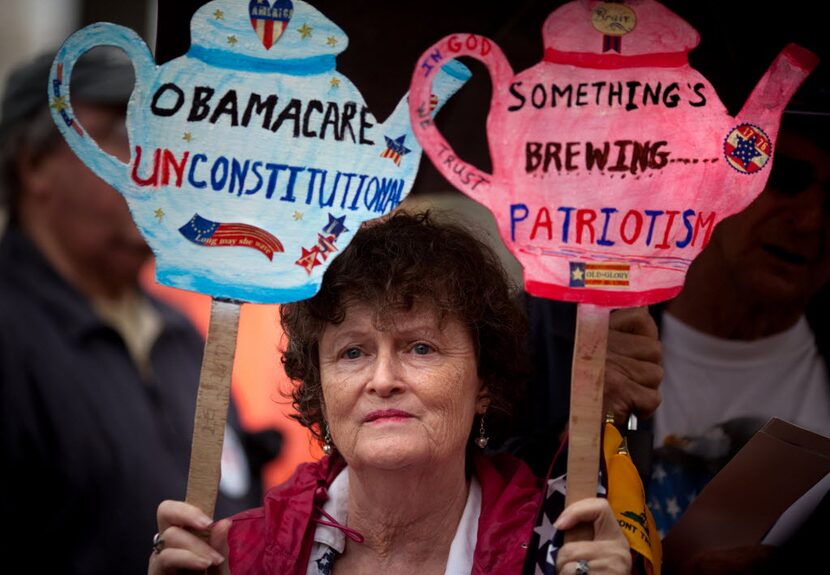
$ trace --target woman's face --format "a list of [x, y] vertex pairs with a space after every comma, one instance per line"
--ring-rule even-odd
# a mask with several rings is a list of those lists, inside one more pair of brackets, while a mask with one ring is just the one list
[[461, 322], [449, 317], [441, 323], [432, 307], [416, 306], [411, 312], [400, 312], [376, 326], [374, 309], [356, 302], [347, 308], [345, 319], [341, 324], [326, 326], [320, 341], [320, 366], [326, 418], [333, 442], [352, 468], [400, 469], [415, 465], [436, 465], [458, 458], [462, 462], [475, 413], [484, 411], [487, 401], [477, 371], [476, 354], [471, 336]]

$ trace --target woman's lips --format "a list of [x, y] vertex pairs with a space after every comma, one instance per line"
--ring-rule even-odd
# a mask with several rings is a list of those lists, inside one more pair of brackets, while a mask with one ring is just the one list
[[399, 420], [414, 417], [409, 413], [401, 410], [393, 409], [386, 410], [379, 410], [371, 412], [363, 419], [365, 423], [371, 422], [379, 420]]

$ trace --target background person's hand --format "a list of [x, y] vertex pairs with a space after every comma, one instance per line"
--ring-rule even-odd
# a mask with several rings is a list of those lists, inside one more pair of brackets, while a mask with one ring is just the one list
[[646, 307], [616, 309], [610, 314], [605, 373], [604, 402], [604, 413], [612, 413], [618, 426], [623, 426], [631, 413], [643, 418], [651, 416], [660, 404], [661, 398], [659, 388], [663, 378], [662, 357], [662, 347], [658, 337], [657, 325]]
[[580, 523], [592, 524], [595, 538], [591, 541], [575, 541], [564, 544], [559, 551], [556, 560], [557, 575], [571, 575], [575, 573], [579, 561], [586, 561], [591, 575], [630, 575], [632, 563], [630, 547], [607, 500], [602, 498], [590, 498], [575, 502], [565, 509], [554, 524], [557, 529], [566, 530]]
[[[159, 546], [160, 552], [153, 551], [149, 562], [148, 575], [176, 575], [182, 570], [203, 571], [210, 568], [209, 574], [229, 574], [226, 560], [227, 552], [227, 536], [232, 520], [226, 519], [214, 523], [200, 510], [194, 506], [180, 501], [167, 500], [160, 504], [157, 511], [157, 520], [160, 538], [164, 542]], [[196, 534], [199, 532], [207, 534], [207, 542]]]

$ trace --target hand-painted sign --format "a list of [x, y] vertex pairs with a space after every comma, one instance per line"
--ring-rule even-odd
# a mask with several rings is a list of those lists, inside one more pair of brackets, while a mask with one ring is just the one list
[[[716, 223], [747, 206], [763, 190], [782, 111], [794, 91], [816, 64], [816, 56], [795, 45], [786, 47], [768, 70], [737, 117], [730, 117], [711, 84], [688, 64], [688, 53], [700, 41], [696, 31], [665, 7], [652, 0], [633, 0], [623, 3], [576, 0], [552, 12], [543, 26], [545, 61], [516, 75], [495, 42], [474, 34], [455, 34], [441, 39], [422, 55], [413, 74], [410, 107], [415, 133], [434, 164], [451, 183], [493, 211], [504, 241], [524, 267], [526, 290], [536, 296], [609, 306], [635, 306], [670, 299], [681, 289], [688, 266], [706, 244]], [[443, 63], [459, 56], [471, 56], [485, 63], [493, 79], [493, 94], [487, 125], [493, 173], [486, 173], [461, 160], [438, 131], [428, 112], [429, 89]]]
[[[48, 88], [53, 117], [70, 145], [92, 170], [126, 197], [136, 222], [156, 255], [157, 277], [161, 283], [223, 298], [260, 303], [281, 303], [310, 297], [316, 293], [330, 259], [346, 246], [363, 221], [386, 214], [400, 203], [413, 184], [422, 151], [410, 128], [406, 96], [383, 125], [374, 118], [354, 85], [335, 69], [335, 57], [349, 45], [345, 33], [308, 4], [297, 0], [216, 0], [201, 7], [192, 17], [191, 47], [186, 55], [157, 67], [145, 43], [131, 30], [111, 24], [90, 25], [68, 38], [56, 56]], [[74, 118], [67, 85], [75, 59], [95, 45], [113, 45], [126, 51], [136, 69], [136, 83], [126, 117], [132, 155], [128, 165], [103, 152]], [[459, 63], [447, 61], [437, 75], [432, 96], [435, 111], [469, 78], [469, 71]]]

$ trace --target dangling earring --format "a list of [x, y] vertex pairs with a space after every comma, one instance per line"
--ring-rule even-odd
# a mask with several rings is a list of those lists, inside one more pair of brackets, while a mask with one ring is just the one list
[[487, 446], [489, 439], [486, 435], [484, 424], [485, 412], [481, 416], [480, 420], [479, 435], [475, 441], [476, 445], [480, 448], [483, 449]]
[[324, 436], [324, 443], [322, 447], [322, 451], [323, 451], [325, 455], [330, 455], [333, 450], [333, 446], [330, 433], [328, 428], [326, 425]]

